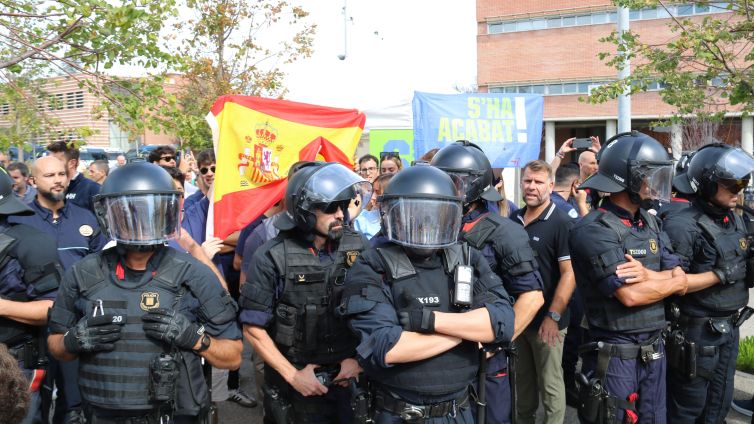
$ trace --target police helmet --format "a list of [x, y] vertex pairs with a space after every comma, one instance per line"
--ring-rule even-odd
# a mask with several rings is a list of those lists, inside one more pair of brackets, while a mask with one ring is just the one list
[[443, 170], [453, 178], [463, 199], [464, 203], [470, 203], [480, 199], [497, 202], [503, 198], [494, 187], [494, 176], [490, 162], [480, 147], [466, 140], [459, 140], [440, 149], [432, 159], [431, 165]]
[[315, 210], [326, 211], [333, 207], [340, 207], [346, 215], [350, 201], [357, 197], [361, 199], [362, 205], [368, 203], [371, 197], [372, 187], [370, 183], [343, 165], [333, 162], [321, 162], [317, 161], [301, 163], [294, 174], [290, 176], [285, 194], [286, 212], [274, 223], [279, 230], [290, 230], [297, 227], [307, 233], [314, 229], [316, 222]]
[[597, 156], [599, 171], [581, 184], [579, 188], [586, 188], [609, 193], [617, 193], [625, 191], [629, 194], [631, 201], [637, 204], [641, 203], [640, 192], [645, 186], [645, 192], [653, 200], [670, 201], [670, 196], [673, 167], [668, 154], [662, 144], [648, 135], [635, 131], [618, 134], [608, 140]]
[[415, 248], [440, 248], [452, 245], [457, 241], [461, 223], [462, 211], [462, 200], [455, 183], [450, 176], [438, 168], [424, 164], [416, 164], [415, 166], [402, 170], [393, 177], [380, 198], [380, 210], [383, 217], [383, 229], [388, 239], [400, 245]]
[[34, 211], [21, 201], [17, 197], [13, 191], [13, 181], [5, 169], [0, 168], [0, 215], [33, 215]]
[[754, 209], [754, 188], [753, 186], [749, 186], [744, 189], [744, 205], [750, 209]]
[[687, 194], [693, 193], [693, 190], [690, 185], [686, 173], [691, 159], [696, 152], [694, 151], [687, 152], [683, 152], [676, 164], [675, 171], [675, 175], [673, 178], [673, 187], [675, 191]]
[[748, 185], [750, 175], [754, 169], [754, 158], [740, 148], [735, 148], [722, 143], [713, 143], [701, 147], [689, 162], [687, 176], [691, 193], [695, 193], [705, 200], [711, 200], [717, 193], [718, 182], [725, 181], [731, 182], [732, 191], [739, 191]]
[[143, 246], [164, 244], [167, 240], [177, 238], [180, 230], [180, 193], [176, 190], [170, 174], [158, 165], [145, 162], [131, 162], [111, 172], [102, 187], [99, 194], [94, 197], [95, 213], [104, 234], [111, 239], [116, 240], [119, 244]]

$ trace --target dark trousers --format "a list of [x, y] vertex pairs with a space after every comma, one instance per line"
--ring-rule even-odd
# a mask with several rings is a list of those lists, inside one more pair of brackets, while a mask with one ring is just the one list
[[711, 373], [711, 379], [698, 376], [688, 379], [684, 372], [671, 367], [668, 372], [668, 385], [670, 389], [668, 395], [668, 418], [670, 423], [722, 423], [729, 412], [733, 394], [736, 359], [738, 353], [739, 339], [739, 330], [730, 325], [731, 331], [727, 334], [719, 334], [712, 330], [711, 325], [693, 325], [686, 329], [685, 339], [695, 341], [697, 346], [716, 346], [715, 354], [707, 356], [697, 356], [697, 369], [702, 368]]
[[[659, 424], [668, 422], [666, 406], [667, 395], [666, 390], [666, 360], [663, 358], [645, 363], [638, 359], [621, 359], [617, 357], [610, 358], [604, 384], [609, 394], [620, 399], [629, 400], [630, 396], [634, 394], [638, 395], [635, 405], [637, 411], [638, 419], [641, 424], [650, 423]], [[596, 371], [597, 352], [591, 352], [583, 356], [582, 373], [593, 377]], [[617, 422], [624, 422], [625, 410], [619, 408], [616, 414]], [[658, 350], [664, 354], [664, 344], [660, 343]], [[672, 424], [676, 421], [670, 420]]]
[[[235, 270], [232, 265], [235, 253], [233, 252], [222, 254], [218, 254], [218, 266], [221, 270], [228, 286], [228, 290], [232, 298], [237, 301], [240, 294], [240, 272]], [[230, 370], [228, 376], [228, 389], [232, 391], [237, 390], [240, 386], [240, 377], [239, 370]]]
[[[475, 409], [470, 406], [465, 408], [459, 408], [455, 416], [448, 416], [428, 419], [421, 421], [424, 424], [475, 424], [475, 419], [471, 411]], [[398, 415], [382, 410], [376, 412], [374, 420], [375, 424], [402, 424], [405, 422]]]
[[[485, 401], [486, 405], [486, 423], [491, 424], [506, 424], [511, 422], [511, 396], [510, 381], [508, 373], [508, 365], [507, 356], [503, 350], [487, 360], [487, 364]], [[471, 411], [476, 422], [477, 408], [472, 405]]]
[[564, 343], [562, 359], [563, 375], [566, 389], [575, 389], [575, 373], [578, 360], [578, 348], [584, 341], [584, 330], [581, 326], [582, 319], [584, 314], [583, 301], [576, 288], [568, 305], [570, 315], [570, 319], [568, 328]]
[[[270, 368], [265, 370], [265, 384], [278, 389], [281, 396], [291, 404], [293, 415], [293, 422], [297, 424], [350, 424], [354, 422], [353, 412], [351, 406], [351, 392], [350, 388], [337, 385], [329, 385], [326, 395], [305, 397], [298, 392], [283, 379], [277, 372]], [[265, 411], [265, 422], [272, 422], [268, 420], [269, 411]]]
[[[49, 355], [49, 376], [54, 384], [57, 388], [57, 398], [55, 402], [54, 413], [52, 420], [53, 424], [66, 424], [66, 415], [73, 411], [81, 410], [81, 399], [78, 382], [78, 369], [79, 363], [78, 359], [71, 361], [59, 361]], [[45, 393], [45, 396], [51, 396], [52, 384], [49, 391]], [[49, 399], [42, 404], [49, 405]], [[47, 411], [43, 411], [43, 416], [46, 415]]]

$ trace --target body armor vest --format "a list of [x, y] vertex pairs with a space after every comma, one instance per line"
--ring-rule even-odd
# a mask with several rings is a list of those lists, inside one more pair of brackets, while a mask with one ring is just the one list
[[[447, 278], [433, 278], [423, 273], [417, 273], [408, 257], [400, 246], [394, 245], [378, 248], [378, 252], [385, 263], [385, 269], [390, 275], [385, 276], [386, 281], [391, 287], [393, 304], [397, 313], [423, 306], [430, 306], [434, 310], [440, 312], [459, 312], [459, 308], [452, 303], [451, 292], [453, 288], [453, 273], [455, 268], [461, 261], [462, 256], [461, 245], [457, 244], [442, 251], [444, 267], [442, 273]], [[437, 356], [414, 362], [398, 364], [380, 371], [377, 375], [369, 377], [390, 388], [414, 391], [432, 395], [448, 394], [465, 389], [474, 379], [478, 370], [478, 343], [464, 341], [457, 346]]]
[[715, 250], [717, 254], [715, 268], [724, 271], [728, 278], [728, 284], [717, 284], [694, 293], [689, 293], [679, 298], [679, 305], [684, 311], [684, 305], [691, 304], [700, 306], [705, 309], [710, 311], [712, 315], [720, 315], [720, 313], [732, 313], [748, 304], [748, 288], [745, 281], [747, 276], [746, 269], [748, 254], [748, 245], [745, 225], [741, 217], [733, 213], [734, 225], [724, 228], [718, 225], [706, 214], [700, 213], [695, 220], [696, 224], [702, 231], [702, 235]]
[[82, 395], [91, 406], [106, 409], [151, 410], [158, 406], [150, 400], [148, 387], [150, 378], [150, 362], [156, 356], [171, 350], [168, 345], [147, 337], [144, 332], [141, 317], [153, 308], [175, 308], [185, 289], [180, 285], [190, 264], [176, 256], [173, 249], [165, 248], [156, 270], [147, 269], [141, 281], [126, 281], [116, 279], [117, 254], [112, 249], [84, 258], [74, 269], [75, 280], [81, 294], [84, 312], [88, 317], [97, 314], [120, 314], [125, 322], [121, 330], [121, 338], [116, 343], [112, 352], [100, 352], [80, 356], [79, 383]]
[[[583, 291], [586, 300], [585, 304], [586, 312], [590, 327], [619, 332], [636, 333], [662, 329], [665, 325], [664, 305], [662, 301], [647, 305], [628, 307], [621, 303], [615, 296], [605, 297], [592, 284], [588, 284]], [[630, 254], [646, 268], [655, 271], [661, 271], [661, 253], [659, 242], [660, 232], [655, 218], [640, 208], [641, 217], [645, 225], [644, 230], [635, 230], [625, 225], [615, 214], [600, 211], [594, 212], [593, 219], [611, 231], [617, 233], [621, 246], [620, 251], [604, 252], [595, 258], [590, 258], [591, 266], [598, 267], [603, 267], [609, 264], [624, 261], [624, 254]]]
[[[35, 290], [39, 295], [58, 289], [61, 273], [59, 265], [55, 262], [56, 258], [47, 258], [52, 262], [42, 265], [35, 265], [29, 262], [34, 258], [29, 257], [32, 251], [37, 248], [33, 240], [28, 237], [24, 237], [24, 231], [31, 227], [23, 225], [13, 225], [0, 234], [0, 269], [4, 268], [12, 259], [17, 260], [24, 272], [23, 281], [28, 285], [34, 284]], [[14, 347], [41, 335], [39, 327], [22, 323], [5, 317], [0, 317], [0, 342], [10, 347]], [[12, 301], [23, 302], [29, 301], [26, 290], [5, 294], [5, 298]]]
[[291, 363], [301, 365], [312, 363], [323, 365], [335, 364], [354, 355], [359, 340], [346, 326], [345, 319], [335, 316], [334, 309], [339, 303], [347, 270], [365, 248], [364, 242], [359, 234], [346, 230], [341, 238], [332, 264], [324, 265], [305, 241], [288, 237], [269, 251], [278, 272], [285, 282], [283, 293], [275, 309], [270, 334], [280, 351]]

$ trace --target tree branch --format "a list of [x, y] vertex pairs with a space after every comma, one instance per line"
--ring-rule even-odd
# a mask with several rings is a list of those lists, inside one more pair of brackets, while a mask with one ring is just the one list
[[46, 41], [38, 46], [31, 46], [31, 48], [24, 53], [21, 54], [4, 62], [0, 62], [0, 69], [4, 69], [14, 65], [36, 54], [45, 50], [51, 46], [58, 43], [73, 32], [79, 26], [79, 22], [84, 18], [80, 17], [70, 25], [63, 31], [56, 36]]

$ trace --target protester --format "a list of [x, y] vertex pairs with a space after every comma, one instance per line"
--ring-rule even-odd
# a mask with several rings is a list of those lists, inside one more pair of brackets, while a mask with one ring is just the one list
[[107, 160], [94, 160], [89, 166], [88, 171], [90, 179], [98, 184], [103, 184], [109, 173], [109, 166]]
[[100, 190], [100, 185], [89, 179], [84, 177], [78, 170], [79, 160], [79, 150], [72, 142], [59, 141], [48, 144], [47, 148], [49, 155], [54, 156], [63, 161], [66, 167], [69, 183], [67, 184], [66, 199], [93, 212], [94, 211], [93, 198]]
[[368, 181], [373, 182], [379, 173], [378, 160], [375, 156], [368, 154], [361, 157], [358, 162], [358, 171], [360, 175]]
[[380, 173], [392, 173], [394, 174], [398, 172], [403, 168], [403, 164], [401, 158], [397, 152], [384, 152], [380, 158]]
[[36, 196], [37, 191], [29, 182], [30, 173], [27, 165], [21, 162], [15, 162], [8, 165], [7, 170], [9, 175], [13, 180], [13, 190], [15, 195], [24, 203], [28, 204], [32, 202]]

